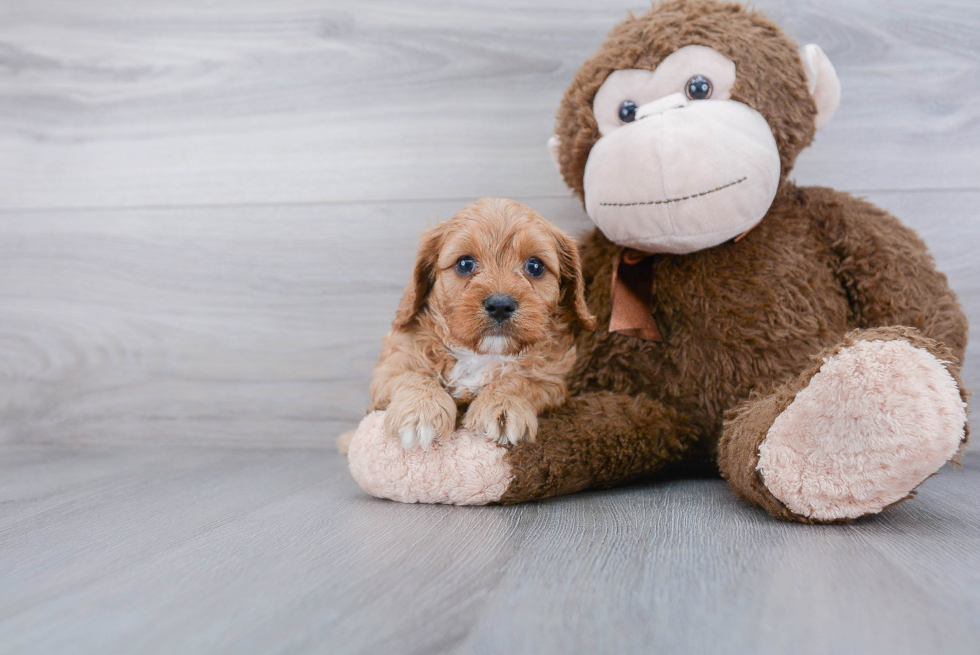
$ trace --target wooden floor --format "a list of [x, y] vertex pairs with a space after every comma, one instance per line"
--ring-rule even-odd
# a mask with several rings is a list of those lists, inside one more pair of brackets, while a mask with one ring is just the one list
[[342, 457], [321, 449], [50, 447], [11, 447], [0, 467], [0, 490], [5, 498], [0, 526], [0, 650], [12, 653], [281, 653], [401, 653], [468, 652], [491, 653], [976, 653], [980, 628], [977, 599], [980, 586], [980, 470], [974, 462], [928, 481], [917, 499], [876, 518], [848, 526], [808, 526], [782, 523], [736, 501], [721, 480], [680, 481], [573, 496], [514, 507], [467, 508], [394, 504], [364, 496], [348, 479]]
[[[553, 169], [545, 148], [561, 93], [611, 25], [647, 2], [575, 0], [364, 1], [308, 0], [131, 0], [0, 0], [0, 653], [526, 652], [531, 653], [977, 653], [980, 645], [980, 457], [969, 452], [962, 467], [928, 480], [918, 497], [879, 517], [845, 526], [786, 526], [734, 500], [721, 480], [689, 480], [585, 494], [511, 508], [409, 507], [367, 498], [352, 482], [332, 440], [363, 415], [370, 369], [412, 263], [417, 232], [481, 195], [510, 196], [528, 203], [572, 232], [590, 224]], [[890, 210], [924, 235], [976, 327], [980, 324], [980, 6], [975, 1], [762, 0], [757, 3], [801, 42], [818, 42], [836, 65], [844, 87], [841, 110], [797, 163], [796, 181], [847, 189]], [[980, 334], [974, 330], [964, 373], [968, 386], [980, 390]]]

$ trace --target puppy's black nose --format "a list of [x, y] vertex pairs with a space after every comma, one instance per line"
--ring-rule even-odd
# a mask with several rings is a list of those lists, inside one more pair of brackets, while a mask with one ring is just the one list
[[512, 296], [501, 294], [495, 294], [488, 297], [484, 302], [484, 309], [491, 318], [498, 322], [503, 322], [511, 318], [512, 314], [518, 309], [518, 303]]

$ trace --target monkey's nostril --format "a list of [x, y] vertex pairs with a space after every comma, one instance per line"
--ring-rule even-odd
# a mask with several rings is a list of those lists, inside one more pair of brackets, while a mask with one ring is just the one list
[[487, 314], [497, 322], [501, 322], [509, 320], [518, 307], [518, 303], [512, 296], [501, 294], [493, 294], [485, 300], [483, 306]]

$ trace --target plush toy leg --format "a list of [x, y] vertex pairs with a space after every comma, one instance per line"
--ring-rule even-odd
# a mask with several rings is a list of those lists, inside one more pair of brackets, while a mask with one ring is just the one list
[[381, 411], [365, 417], [350, 443], [349, 458], [351, 472], [363, 489], [374, 496], [405, 502], [464, 504], [517, 503], [591, 488], [618, 484], [655, 472], [666, 464], [679, 461], [697, 439], [672, 410], [644, 397], [635, 398], [606, 392], [573, 397], [566, 405], [541, 417], [536, 442], [523, 442], [508, 449], [461, 429], [450, 439], [438, 442], [429, 450], [403, 450], [397, 439], [384, 433]]
[[350, 439], [348, 454], [350, 471], [360, 486], [371, 495], [407, 503], [437, 503], [463, 505], [479, 505], [497, 502], [505, 492], [513, 477], [503, 459], [507, 451], [495, 443], [464, 430], [457, 431], [451, 439], [435, 441], [428, 450], [417, 449], [405, 450], [397, 436], [387, 435], [384, 429], [383, 412], [377, 411], [366, 416]]
[[533, 443], [522, 443], [511, 449], [505, 459], [515, 477], [499, 502], [508, 504], [571, 493], [592, 488], [609, 487], [650, 476], [668, 465], [683, 460], [693, 448], [701, 447], [694, 429], [673, 410], [644, 396], [635, 397], [607, 392], [599, 392], [572, 397], [564, 406], [545, 415], [540, 422], [537, 440]]
[[837, 346], [821, 354], [820, 363], [769, 395], [749, 400], [731, 414], [719, 446], [719, 466], [737, 496], [762, 507], [778, 518], [811, 522], [846, 520], [874, 513], [910, 497], [916, 487], [956, 455], [967, 438], [965, 395], [949, 350], [909, 328], [882, 328], [852, 332]]

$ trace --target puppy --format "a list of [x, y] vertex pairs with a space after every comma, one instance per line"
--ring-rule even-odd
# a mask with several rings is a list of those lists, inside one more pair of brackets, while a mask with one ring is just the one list
[[428, 448], [435, 439], [448, 438], [457, 426], [457, 414], [466, 411], [461, 425], [496, 442], [513, 444], [536, 437], [538, 413], [564, 403], [567, 393], [565, 378], [576, 357], [569, 323], [576, 321], [587, 330], [594, 330], [595, 320], [586, 306], [578, 252], [575, 242], [530, 208], [507, 199], [482, 199], [422, 234], [413, 276], [398, 307], [391, 331], [384, 338], [381, 356], [370, 387], [372, 410], [386, 410], [385, 426], [388, 433], [398, 435], [404, 448]]

